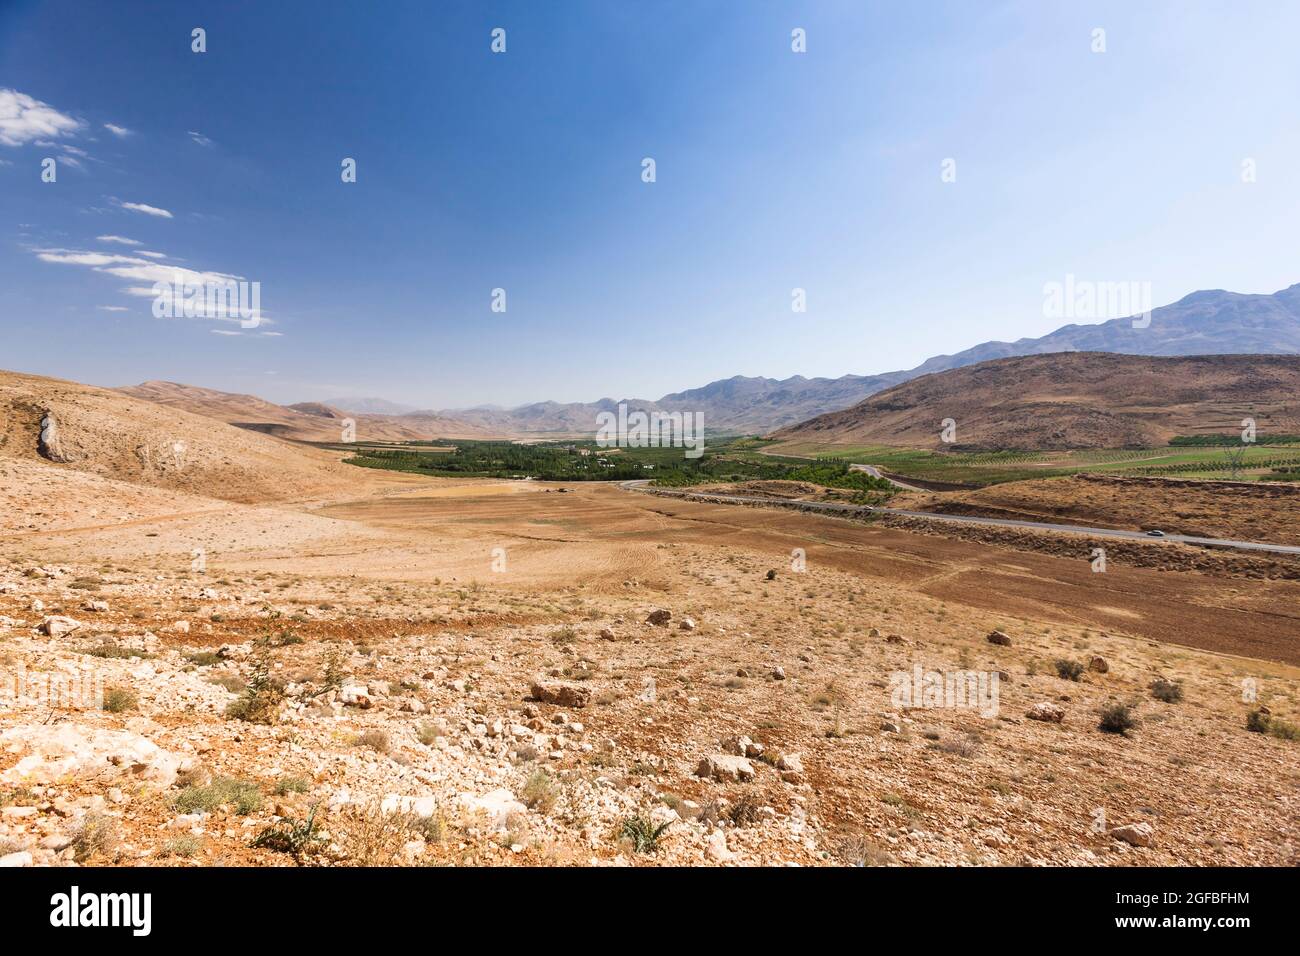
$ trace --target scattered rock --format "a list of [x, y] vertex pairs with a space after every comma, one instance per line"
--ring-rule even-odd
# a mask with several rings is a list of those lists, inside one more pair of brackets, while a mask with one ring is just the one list
[[45, 618], [37, 628], [40, 633], [53, 637], [59, 637], [72, 632], [80, 628], [82, 623], [70, 617], [56, 615]]
[[1105, 658], [1100, 656], [1093, 656], [1089, 663], [1088, 669], [1093, 672], [1105, 674], [1109, 671], [1109, 665]]
[[587, 688], [572, 684], [554, 682], [546, 683], [535, 681], [530, 684], [530, 689], [533, 699], [546, 703], [567, 707], [582, 708], [587, 706], [591, 697], [591, 691]]
[[1152, 825], [1146, 822], [1140, 822], [1115, 828], [1109, 831], [1109, 835], [1114, 838], [1138, 847], [1149, 847], [1152, 843], [1154, 832]]
[[65, 453], [62, 447], [57, 423], [52, 411], [46, 411], [40, 422], [41, 429], [38, 438], [38, 453], [43, 457], [51, 461], [65, 463], [71, 460]]
[[1033, 705], [1026, 715], [1028, 719], [1046, 722], [1061, 723], [1065, 715], [1065, 710], [1058, 705], [1050, 702], [1040, 702]]
[[656, 609], [647, 616], [645, 623], [656, 626], [667, 626], [672, 618], [672, 614], [669, 610], [663, 609]]
[[745, 757], [722, 754], [714, 754], [701, 759], [696, 771], [697, 776], [722, 782], [747, 782], [753, 780], [755, 773], [752, 763]]
[[734, 859], [735, 854], [728, 848], [725, 832], [719, 830], [713, 830], [706, 840], [705, 856], [715, 862], [728, 862]]
[[1011, 637], [1000, 630], [994, 630], [987, 635], [987, 641], [992, 644], [1000, 646], [1008, 646], [1012, 644]]
[[17, 763], [0, 775], [5, 783], [46, 784], [72, 777], [102, 778], [113, 775], [127, 775], [136, 780], [164, 788], [172, 785], [182, 764], [182, 757], [158, 747], [146, 738], [130, 731], [93, 728], [70, 723], [49, 725], [19, 726], [0, 733], [0, 748], [9, 753], [24, 753]]
[[779, 665], [772, 670], [772, 678], [775, 680], [783, 680], [787, 677], [784, 668]]
[[439, 811], [438, 799], [432, 795], [410, 796], [401, 796], [394, 794], [388, 794], [382, 800], [380, 806], [381, 812], [386, 814], [399, 813], [409, 813], [421, 818], [431, 818]]
[[680, 622], [679, 626], [681, 630], [688, 631], [692, 631], [696, 629], [696, 623], [691, 617], [684, 617]]
[[468, 793], [460, 793], [457, 799], [461, 806], [471, 814], [481, 815], [491, 830], [500, 832], [506, 830], [509, 818], [516, 814], [527, 814], [527, 807], [517, 800], [509, 790], [498, 789], [479, 796]]
[[343, 686], [339, 692], [339, 699], [344, 705], [364, 709], [369, 709], [374, 706], [374, 701], [365, 686], [353, 684]]

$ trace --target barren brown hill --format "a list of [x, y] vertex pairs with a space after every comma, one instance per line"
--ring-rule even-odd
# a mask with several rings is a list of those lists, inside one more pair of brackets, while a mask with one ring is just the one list
[[1166, 443], [1172, 436], [1237, 432], [1244, 418], [1255, 418], [1261, 441], [1271, 434], [1300, 433], [1300, 357], [1276, 355], [1230, 355], [1155, 357], [1093, 352], [1068, 352], [1001, 359], [925, 376], [879, 393], [847, 409], [823, 415], [773, 434], [778, 439], [940, 448], [944, 419], [955, 420], [955, 440], [951, 446], [986, 449], [1047, 449], [1144, 446]]
[[396, 419], [383, 415], [354, 415], [314, 402], [298, 406], [276, 405], [254, 395], [243, 395], [165, 381], [148, 381], [116, 390], [132, 397], [224, 421], [236, 427], [298, 441], [340, 441], [344, 419], [350, 418], [356, 422], [356, 436], [362, 441], [411, 441], [434, 437], [434, 433], [425, 427], [433, 421]]
[[231, 393], [184, 384], [161, 381], [150, 381], [116, 390], [133, 397], [217, 419], [246, 430], [256, 431], [298, 441], [340, 441], [343, 419], [354, 419], [358, 440], [387, 441], [422, 440], [437, 437], [469, 437], [479, 430], [454, 420], [431, 416], [399, 418], [393, 416], [353, 415], [320, 403], [281, 406], [252, 395]]
[[[0, 461], [19, 469], [34, 464], [44, 473], [50, 470], [83, 472], [118, 481], [238, 502], [266, 502], [324, 495], [362, 485], [353, 468], [339, 463], [336, 456], [237, 428], [208, 417], [134, 398], [117, 391], [37, 376], [0, 371]], [[41, 502], [32, 500], [30, 507], [39, 509]]]

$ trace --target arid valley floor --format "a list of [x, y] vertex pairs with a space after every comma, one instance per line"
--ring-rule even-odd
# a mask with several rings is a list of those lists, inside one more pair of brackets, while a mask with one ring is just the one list
[[[1091, 571], [1086, 539], [1044, 551], [803, 514], [663, 499], [604, 484], [428, 479], [344, 467], [321, 452], [297, 451], [331, 476], [331, 487], [239, 504], [17, 457], [0, 458], [0, 662], [6, 672], [71, 674], [91, 664], [121, 708], [64, 710], [29, 702], [0, 709], [0, 855], [12, 864], [289, 865], [295, 864], [807, 864], [1294, 865], [1300, 858], [1300, 767], [1294, 743], [1246, 730], [1245, 685], [1276, 715], [1295, 720], [1300, 659], [1300, 580], [1156, 568], [1114, 557], [1104, 575]], [[1000, 671], [997, 715], [943, 707], [899, 708], [891, 698], [891, 674], [923, 671]], [[226, 716], [261, 666], [282, 689], [269, 724]], [[314, 838], [299, 857], [253, 841], [311, 818]], [[1098, 712], [1115, 700], [1132, 703], [1138, 724], [1126, 735], [1100, 732]], [[626, 821], [669, 823], [653, 852], [638, 852]], [[1148, 689], [1157, 677], [1182, 683], [1182, 701], [1158, 701]], [[1057, 676], [1056, 659], [1090, 664], [1077, 682]], [[795, 548], [806, 550], [805, 570], [791, 566]]]

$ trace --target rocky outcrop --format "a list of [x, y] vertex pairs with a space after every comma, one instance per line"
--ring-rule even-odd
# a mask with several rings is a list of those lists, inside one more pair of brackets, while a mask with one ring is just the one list
[[50, 461], [63, 463], [71, 460], [65, 454], [60, 436], [57, 422], [52, 411], [46, 410], [40, 421], [41, 428], [38, 439], [38, 451], [40, 455]]
[[181, 757], [160, 748], [144, 737], [130, 731], [93, 728], [67, 723], [53, 725], [19, 726], [0, 732], [0, 751], [22, 755], [17, 763], [0, 775], [0, 781], [18, 784], [47, 784], [75, 777], [100, 780], [120, 776], [166, 789], [174, 783], [182, 762]]

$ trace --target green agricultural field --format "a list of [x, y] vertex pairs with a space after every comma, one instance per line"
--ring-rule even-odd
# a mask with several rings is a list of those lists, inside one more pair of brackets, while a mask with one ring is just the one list
[[[762, 438], [723, 438], [707, 444], [702, 457], [686, 459], [683, 448], [601, 448], [591, 441], [565, 442], [455, 441], [330, 446], [354, 453], [346, 462], [357, 466], [452, 477], [530, 478], [552, 481], [569, 481], [650, 479], [657, 485], [679, 487], [707, 483], [771, 480], [802, 481], [860, 492], [864, 502], [888, 489], [882, 482], [848, 466], [852, 463], [870, 464], [899, 477], [977, 487], [1011, 481], [1065, 476], [1085, 472], [1125, 475], [1226, 479], [1232, 477], [1233, 465], [1224, 446], [1186, 442], [1158, 448], [1056, 451], [940, 452], [874, 445], [856, 446], [781, 445], [779, 454], [769, 453], [774, 443]], [[1238, 480], [1300, 481], [1300, 444], [1258, 444], [1245, 447], [1237, 464]]]
[[1139, 449], [1093, 449], [1062, 451], [939, 452], [878, 446], [831, 446], [808, 443], [779, 445], [782, 455], [820, 456], [873, 465], [885, 472], [903, 477], [981, 487], [1002, 482], [1064, 476], [1084, 472], [1141, 476], [1181, 477], [1224, 480], [1232, 477], [1234, 465], [1228, 456], [1229, 447], [1240, 451], [1241, 457], [1237, 464], [1237, 480], [1300, 480], [1300, 444], [1282, 442], [1250, 445], [1245, 447], [1175, 439], [1169, 446]]

